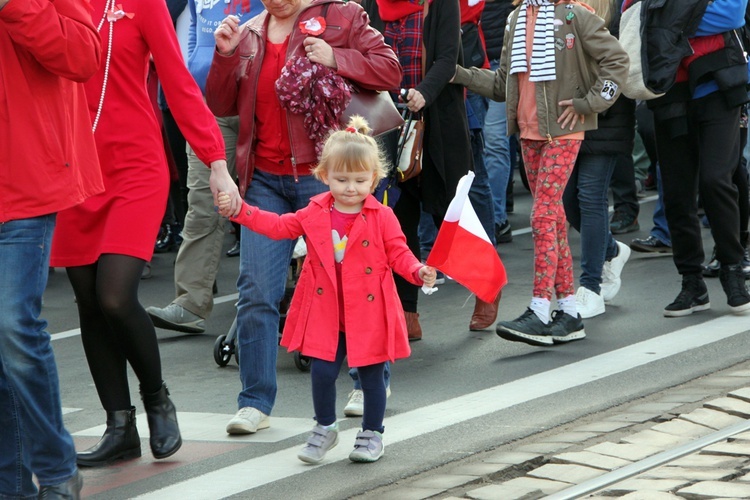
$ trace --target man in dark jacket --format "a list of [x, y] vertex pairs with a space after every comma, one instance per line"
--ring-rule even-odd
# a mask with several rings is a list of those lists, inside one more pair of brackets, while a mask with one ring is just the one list
[[[696, 201], [699, 190], [716, 246], [716, 256], [721, 264], [719, 275], [731, 311], [736, 314], [750, 313], [750, 294], [747, 290], [741, 264], [743, 253], [739, 232], [738, 192], [732, 180], [739, 156], [740, 108], [747, 100], [748, 65], [736, 32], [743, 26], [747, 0], [691, 0], [661, 3], [644, 0], [646, 35], [645, 82], [653, 91], [667, 91], [662, 97], [649, 101], [649, 107], [654, 110], [656, 139], [663, 184], [667, 221], [672, 238], [673, 258], [678, 271], [682, 276], [682, 288], [675, 300], [663, 310], [666, 317], [682, 316], [711, 308], [708, 293], [701, 274], [704, 255]], [[685, 56], [680, 59], [664, 57], [665, 46], [675, 46]]]

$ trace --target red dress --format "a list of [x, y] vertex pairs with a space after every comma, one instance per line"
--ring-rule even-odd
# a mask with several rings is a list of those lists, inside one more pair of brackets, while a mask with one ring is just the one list
[[[117, 5], [125, 14], [113, 23], [112, 51], [104, 104], [95, 134], [95, 138], [106, 192], [90, 198], [82, 204], [59, 213], [52, 248], [51, 265], [59, 267], [81, 266], [95, 263], [102, 254], [110, 253], [133, 256], [147, 261], [151, 259], [158, 230], [165, 211], [168, 193], [169, 177], [160, 129], [148, 95], [146, 82], [149, 58], [152, 56], [170, 108], [183, 134], [201, 160], [206, 164], [226, 158], [223, 139], [213, 116], [205, 105], [199, 88], [185, 66], [165, 2], [149, 0], [117, 0]], [[101, 27], [102, 62], [98, 72], [85, 86], [92, 123], [96, 115], [102, 90], [111, 24], [105, 20]], [[91, 0], [93, 24], [97, 27], [104, 14], [106, 0]]]

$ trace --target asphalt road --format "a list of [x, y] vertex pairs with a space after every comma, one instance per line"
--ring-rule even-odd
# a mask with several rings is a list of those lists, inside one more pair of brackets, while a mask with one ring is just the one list
[[[219, 275], [217, 302], [204, 334], [188, 335], [158, 329], [165, 378], [177, 406], [185, 444], [174, 457], [155, 463], [143, 439], [144, 457], [104, 469], [85, 469], [85, 496], [96, 498], [251, 498], [276, 499], [297, 497], [327, 499], [346, 498], [581, 417], [745, 361], [750, 347], [750, 317], [730, 317], [718, 279], [708, 280], [712, 310], [682, 318], [663, 318], [661, 309], [675, 298], [681, 284], [670, 257], [633, 254], [624, 271], [622, 289], [604, 315], [585, 321], [587, 339], [547, 349], [503, 341], [493, 331], [469, 332], [468, 325], [474, 301], [467, 290], [452, 281], [444, 284], [435, 295], [419, 297], [424, 340], [412, 344], [412, 357], [393, 365], [392, 390], [386, 416], [386, 456], [374, 465], [351, 464], [347, 459], [359, 422], [344, 418], [342, 410], [351, 386], [344, 370], [339, 380], [338, 397], [342, 434], [340, 443], [322, 466], [305, 466], [294, 457], [313, 423], [309, 376], [296, 368], [291, 354], [279, 351], [277, 369], [279, 390], [271, 428], [248, 438], [229, 439], [223, 428], [234, 413], [240, 384], [235, 360], [221, 368], [212, 360], [215, 337], [227, 332], [234, 316], [235, 284], [239, 259], [223, 258]], [[51, 274], [44, 307], [58, 362], [66, 423], [80, 449], [93, 445], [103, 430], [104, 417], [81, 348], [76, 307], [63, 269]], [[509, 278], [500, 306], [500, 319], [512, 319], [522, 312], [530, 299], [532, 272], [532, 242], [528, 230], [529, 196], [517, 182], [515, 213], [510, 216], [516, 234], [513, 242], [499, 247]], [[153, 278], [142, 282], [140, 297], [144, 306], [168, 304], [174, 293], [172, 278], [174, 253], [156, 255], [153, 264]], [[641, 207], [640, 232], [623, 235], [622, 241], [647, 236], [654, 204], [649, 200]], [[130, 388], [144, 438], [148, 435], [134, 377]], [[579, 262], [578, 235], [570, 234], [575, 262]], [[704, 230], [704, 246], [710, 255], [711, 245], [709, 230]], [[227, 235], [226, 249], [234, 237]]]

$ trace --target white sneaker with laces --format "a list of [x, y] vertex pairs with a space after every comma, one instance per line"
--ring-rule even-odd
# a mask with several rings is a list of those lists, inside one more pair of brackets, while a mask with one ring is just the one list
[[[362, 389], [354, 389], [349, 394], [349, 399], [344, 409], [345, 416], [352, 417], [363, 416], [364, 408], [364, 395]], [[386, 389], [386, 398], [390, 397], [391, 393], [390, 385]]]
[[617, 241], [618, 254], [609, 261], [605, 261], [602, 272], [601, 295], [605, 303], [614, 299], [621, 286], [621, 273], [631, 254], [631, 250], [629, 246]]
[[582, 286], [578, 288], [575, 297], [577, 310], [581, 318], [590, 318], [605, 313], [605, 304], [602, 296], [590, 290]]
[[254, 408], [250, 407], [242, 407], [228, 423], [226, 428], [226, 432], [233, 435], [244, 434], [251, 434], [263, 429], [270, 427], [270, 420], [269, 416]]

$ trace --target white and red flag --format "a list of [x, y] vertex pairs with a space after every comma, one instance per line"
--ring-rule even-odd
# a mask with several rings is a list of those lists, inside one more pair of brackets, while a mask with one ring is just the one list
[[469, 193], [475, 174], [470, 172], [459, 181], [454, 199], [451, 202], [426, 263], [436, 268], [467, 288], [484, 302], [492, 303], [507, 281], [506, 271], [497, 253], [473, 208], [469, 198]]

